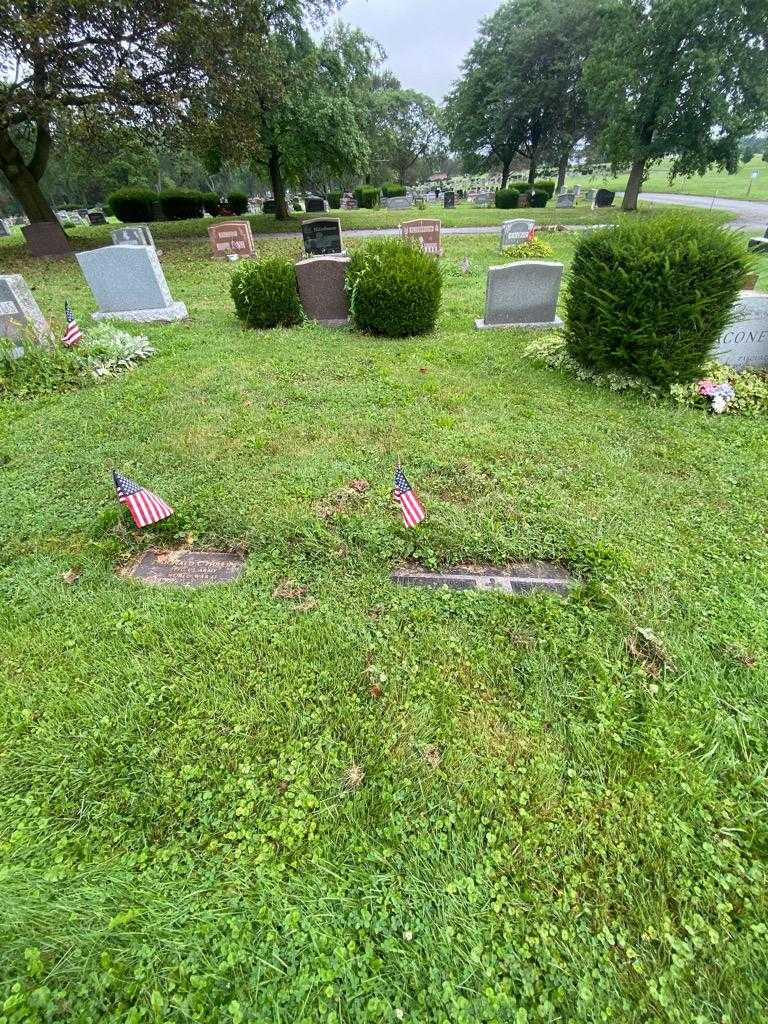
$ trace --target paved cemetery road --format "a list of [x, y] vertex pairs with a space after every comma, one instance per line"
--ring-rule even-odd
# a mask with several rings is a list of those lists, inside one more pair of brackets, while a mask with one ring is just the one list
[[768, 201], [755, 201], [716, 197], [643, 192], [640, 198], [656, 203], [688, 206], [707, 210], [712, 209], [728, 212], [734, 214], [733, 226], [740, 228], [760, 229], [759, 233], [763, 234], [768, 223]]

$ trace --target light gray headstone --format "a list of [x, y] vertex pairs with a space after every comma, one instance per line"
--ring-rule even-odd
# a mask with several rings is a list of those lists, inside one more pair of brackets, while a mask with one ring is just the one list
[[596, 195], [596, 189], [588, 189], [585, 195], [586, 200], [591, 203], [593, 202]]
[[556, 208], [573, 208], [576, 196], [568, 194], [562, 194], [557, 197]]
[[112, 242], [116, 245], [131, 245], [150, 246], [154, 249], [155, 245], [150, 229], [145, 225], [129, 225], [111, 231]]
[[742, 291], [734, 307], [734, 321], [719, 338], [712, 352], [713, 358], [736, 369], [768, 367], [768, 294], [756, 292]]
[[528, 239], [530, 231], [535, 227], [535, 221], [527, 219], [511, 219], [502, 223], [501, 230], [501, 249], [525, 243]]
[[413, 196], [401, 196], [399, 197], [390, 197], [382, 200], [382, 204], [386, 206], [389, 210], [404, 210], [413, 208], [414, 205]]
[[21, 275], [0, 275], [0, 336], [18, 340], [24, 337], [31, 326], [40, 341], [49, 333], [49, 328], [29, 288]]
[[486, 288], [485, 317], [476, 321], [476, 327], [480, 329], [506, 327], [527, 328], [539, 328], [561, 326], [563, 322], [555, 315], [563, 269], [562, 263], [552, 261], [524, 260], [505, 265], [489, 267]]
[[97, 320], [108, 319], [120, 319], [138, 322], [171, 321], [186, 318], [187, 312], [185, 304], [173, 301], [154, 247], [118, 244], [76, 254], [79, 264], [100, 308], [92, 317]]
[[8, 226], [4, 220], [0, 219], [0, 237], [10, 237], [11, 233]]

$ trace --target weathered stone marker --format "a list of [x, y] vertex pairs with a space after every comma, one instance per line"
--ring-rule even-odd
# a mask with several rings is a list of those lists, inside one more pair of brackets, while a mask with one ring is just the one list
[[537, 591], [547, 591], [567, 596], [570, 586], [570, 575], [565, 569], [545, 561], [515, 564], [504, 567], [474, 566], [463, 566], [440, 572], [431, 572], [418, 567], [405, 568], [395, 571], [391, 577], [396, 584], [411, 586], [434, 587], [446, 586], [457, 590], [493, 590], [517, 594], [525, 594]]
[[100, 307], [99, 311], [91, 315], [95, 320], [119, 319], [137, 322], [170, 322], [186, 318], [187, 310], [185, 304], [173, 300], [154, 247], [121, 244], [96, 249], [77, 254], [77, 258], [84, 275]]
[[154, 239], [148, 226], [144, 225], [128, 225], [111, 231], [112, 242], [116, 245], [138, 245], [155, 247]]
[[31, 327], [39, 342], [43, 340], [49, 332], [49, 328], [29, 288], [21, 275], [0, 275], [0, 337], [6, 337], [16, 341], [22, 339]]
[[122, 571], [122, 575], [134, 578], [148, 584], [188, 587], [199, 587], [207, 585], [228, 583], [241, 575], [245, 562], [245, 556], [241, 554], [210, 551], [160, 551], [150, 550], [143, 553]]

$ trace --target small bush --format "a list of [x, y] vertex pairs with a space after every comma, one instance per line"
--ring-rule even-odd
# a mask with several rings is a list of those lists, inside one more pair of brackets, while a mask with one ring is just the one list
[[539, 238], [535, 238], [530, 241], [508, 247], [503, 250], [503, 254], [507, 259], [514, 260], [547, 259], [553, 259], [555, 255], [554, 251], [550, 245], [545, 241]]
[[210, 192], [208, 193], [201, 193], [201, 199], [204, 211], [213, 216], [219, 215], [221, 208], [219, 197], [216, 193]]
[[355, 189], [353, 193], [359, 208], [374, 208], [380, 204], [380, 190], [373, 186], [362, 186]]
[[518, 197], [520, 193], [519, 189], [512, 187], [497, 190], [495, 194], [495, 207], [501, 209], [512, 209], [517, 207]]
[[355, 322], [360, 329], [388, 337], [402, 337], [429, 333], [434, 329], [440, 305], [442, 278], [438, 261], [421, 250], [402, 241], [390, 239], [374, 242], [353, 254], [348, 271], [347, 287], [350, 292], [350, 309]]
[[382, 184], [381, 189], [381, 193], [384, 198], [391, 198], [406, 196], [406, 190], [404, 186], [391, 182]]
[[341, 191], [330, 191], [327, 196], [328, 200], [329, 209], [339, 209], [341, 205], [342, 194]]
[[171, 189], [161, 192], [158, 197], [163, 214], [169, 221], [198, 218], [203, 216], [203, 194], [196, 190], [179, 188]]
[[107, 197], [107, 206], [118, 220], [122, 222], [146, 222], [154, 220], [154, 204], [157, 199], [156, 193], [151, 189], [140, 187], [128, 187], [117, 190]]
[[614, 228], [589, 233], [577, 244], [566, 297], [565, 332], [568, 354], [584, 365], [601, 372], [615, 370], [642, 377], [656, 384], [686, 383], [698, 377], [713, 345], [730, 320], [732, 308], [751, 261], [738, 235], [689, 214], [669, 213], [644, 221], [627, 221]]
[[540, 191], [545, 191], [550, 199], [553, 197], [556, 186], [556, 182], [551, 179], [534, 180], [533, 189]]
[[237, 215], [241, 215], [247, 212], [248, 206], [248, 199], [247, 195], [241, 192], [231, 192], [227, 198], [227, 204], [232, 213]]
[[239, 264], [232, 276], [230, 292], [238, 318], [248, 327], [261, 328], [292, 325], [302, 322], [302, 313], [293, 264], [286, 257], [273, 257], [257, 261], [250, 259]]

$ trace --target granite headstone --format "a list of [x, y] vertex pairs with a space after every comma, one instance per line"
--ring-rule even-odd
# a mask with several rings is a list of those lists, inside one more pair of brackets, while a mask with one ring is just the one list
[[11, 233], [4, 219], [0, 219], [0, 237], [10, 237]]
[[2, 275], [0, 279], [0, 337], [10, 338], [15, 341], [23, 338], [31, 328], [41, 341], [48, 333], [49, 328], [29, 288], [21, 275]]
[[112, 242], [116, 245], [131, 245], [150, 246], [154, 248], [154, 239], [148, 226], [144, 225], [129, 225], [111, 231]]
[[209, 241], [212, 257], [225, 257], [231, 254], [242, 256], [251, 256], [254, 250], [250, 223], [246, 221], [232, 221], [215, 224], [208, 228]]
[[441, 245], [441, 223], [438, 219], [423, 218], [405, 222], [400, 225], [402, 240], [409, 242], [415, 242], [421, 245], [423, 251], [431, 255], [441, 256], [443, 251]]
[[321, 255], [299, 261], [295, 267], [299, 293], [304, 311], [308, 318], [330, 326], [339, 326], [346, 325], [348, 321], [348, 302], [345, 287], [346, 274], [350, 261], [348, 257], [337, 255]]
[[308, 196], [305, 201], [305, 211], [309, 213], [326, 212], [328, 211], [328, 205], [326, 200], [317, 196]]
[[107, 224], [107, 220], [103, 212], [97, 210], [88, 212], [88, 220], [92, 226]]
[[308, 256], [315, 256], [342, 253], [341, 227], [339, 218], [317, 218], [302, 222], [302, 232], [305, 251]]
[[556, 208], [574, 208], [575, 196], [565, 193], [567, 194], [561, 194], [557, 197], [556, 204]]
[[484, 318], [476, 320], [476, 328], [481, 329], [512, 327], [530, 329], [561, 326], [562, 322], [555, 314], [564, 264], [552, 261], [529, 260], [516, 262], [506, 265], [489, 267], [487, 280]]
[[733, 321], [720, 337], [712, 351], [713, 358], [735, 369], [753, 368], [764, 369], [768, 368], [768, 294], [742, 290], [735, 305]]
[[600, 188], [596, 192], [594, 199], [594, 204], [596, 208], [607, 208], [612, 206], [615, 196], [615, 192], [604, 188]]
[[502, 223], [501, 230], [501, 249], [522, 244], [532, 240], [535, 236], [535, 223], [533, 220], [521, 219], [512, 219]]
[[445, 209], [451, 209], [455, 208], [455, 204], [456, 196], [455, 192], [451, 190], [446, 190], [443, 196], [443, 205]]
[[277, 210], [277, 205], [275, 199], [265, 199], [262, 206], [262, 214], [268, 214], [275, 215]]
[[99, 310], [92, 315], [95, 320], [118, 319], [140, 322], [168, 322], [183, 319], [187, 316], [186, 305], [173, 301], [154, 247], [131, 245], [109, 246], [77, 254], [78, 262], [99, 306]]

